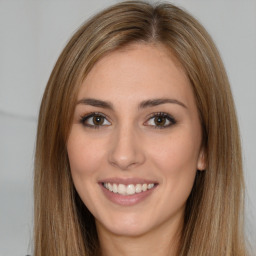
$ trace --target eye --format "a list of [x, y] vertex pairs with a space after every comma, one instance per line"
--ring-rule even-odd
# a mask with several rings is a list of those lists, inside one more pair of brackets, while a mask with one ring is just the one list
[[176, 124], [176, 120], [173, 117], [166, 113], [154, 113], [145, 123], [145, 125], [152, 126], [155, 128], [166, 128], [172, 125]]
[[100, 113], [91, 113], [91, 114], [81, 117], [80, 122], [85, 126], [93, 128], [99, 128], [101, 126], [108, 126], [112, 124], [107, 120], [106, 116]]

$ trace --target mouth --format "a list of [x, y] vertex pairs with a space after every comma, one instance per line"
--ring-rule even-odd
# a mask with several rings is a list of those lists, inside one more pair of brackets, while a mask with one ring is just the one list
[[155, 181], [136, 177], [130, 178], [125, 178], [111, 177], [113, 178], [108, 178], [104, 180], [99, 181], [98, 185], [99, 184], [105, 197], [113, 203], [122, 206], [132, 206], [144, 201], [152, 195], [159, 184]]
[[101, 182], [102, 186], [112, 193], [121, 195], [125, 196], [129, 196], [142, 193], [152, 189], [158, 184], [154, 183], [145, 183], [131, 184], [113, 183], [105, 182]]

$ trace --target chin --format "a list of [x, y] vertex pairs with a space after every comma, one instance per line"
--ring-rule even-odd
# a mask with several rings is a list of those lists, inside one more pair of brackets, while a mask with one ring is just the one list
[[96, 219], [96, 226], [99, 227], [104, 227], [105, 231], [106, 231], [115, 235], [131, 237], [140, 236], [148, 232], [151, 228], [150, 223], [149, 223], [144, 220], [140, 218], [136, 218], [129, 216], [121, 216], [123, 217], [118, 216], [120, 217], [115, 217], [114, 221], [111, 222], [107, 221], [103, 221], [101, 222]]

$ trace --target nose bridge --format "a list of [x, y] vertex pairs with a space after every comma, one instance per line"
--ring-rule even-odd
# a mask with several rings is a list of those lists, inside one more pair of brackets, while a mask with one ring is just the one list
[[112, 136], [111, 141], [111, 145], [109, 155], [109, 160], [111, 164], [123, 170], [131, 168], [132, 166], [136, 166], [140, 164], [145, 160], [143, 152], [141, 143], [140, 143], [138, 131], [130, 124], [125, 124], [117, 126]]

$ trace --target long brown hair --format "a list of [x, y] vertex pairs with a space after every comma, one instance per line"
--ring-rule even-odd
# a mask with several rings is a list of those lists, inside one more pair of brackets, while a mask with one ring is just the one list
[[203, 27], [189, 14], [171, 4], [163, 4], [153, 5], [140, 1], [127, 1], [115, 5], [103, 11], [92, 18], [82, 26], [73, 36], [61, 54], [52, 72], [43, 97], [39, 117], [35, 161], [34, 190], [34, 256], [95, 255], [99, 247], [94, 219], [75, 191], [71, 177], [66, 148], [66, 143], [69, 133], [78, 91], [83, 80], [96, 62], [108, 53], [132, 43], [162, 44], [172, 51], [183, 66], [191, 83], [200, 116], [203, 133], [203, 146], [206, 152], [207, 166], [205, 171], [197, 173], [194, 186], [187, 201], [184, 224], [178, 255], [183, 256], [246, 256], [243, 227], [243, 199], [244, 187], [239, 132], [233, 100], [228, 79], [222, 62], [218, 52], [211, 38]]

